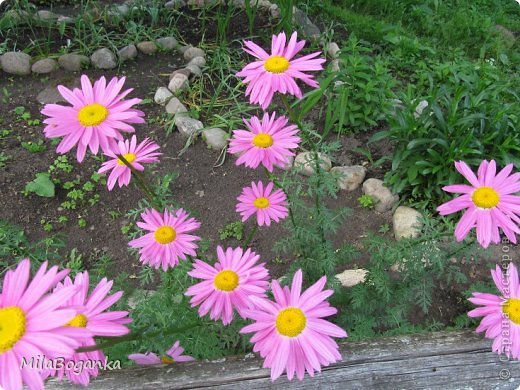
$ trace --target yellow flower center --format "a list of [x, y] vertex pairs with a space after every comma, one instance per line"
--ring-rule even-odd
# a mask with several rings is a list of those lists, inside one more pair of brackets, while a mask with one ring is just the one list
[[254, 203], [253, 203], [255, 207], [262, 209], [263, 209], [267, 208], [270, 204], [269, 200], [267, 198], [263, 197], [258, 197], [260, 198], [255, 199]]
[[104, 106], [98, 103], [94, 103], [84, 106], [78, 113], [78, 119], [81, 125], [87, 127], [92, 126], [96, 126], [102, 123], [107, 117], [109, 113], [108, 109]]
[[162, 356], [160, 359], [162, 363], [166, 364], [170, 364], [174, 363], [174, 359], [171, 358], [167, 356]]
[[252, 142], [254, 146], [265, 148], [271, 147], [273, 144], [273, 139], [269, 134], [263, 133], [259, 133], [254, 137]]
[[509, 299], [503, 303], [502, 308], [503, 313], [506, 314], [507, 318], [516, 324], [520, 324], [520, 299], [512, 298]]
[[176, 232], [172, 227], [168, 226], [161, 226], [155, 231], [154, 236], [155, 240], [159, 243], [165, 245], [170, 243], [174, 241], [176, 237]]
[[290, 63], [289, 62], [285, 57], [279, 56], [271, 56], [265, 61], [264, 66], [265, 70], [269, 72], [274, 73], [276, 74], [286, 72], [289, 67]]
[[490, 187], [482, 186], [475, 190], [472, 195], [472, 201], [477, 207], [487, 209], [496, 207], [499, 203], [500, 197], [497, 191]]
[[285, 336], [292, 337], [296, 337], [305, 329], [306, 325], [306, 318], [304, 314], [301, 309], [292, 307], [281, 310], [276, 319], [276, 328], [280, 334]]
[[[137, 157], [134, 153], [127, 153], [122, 156], [127, 162], [131, 164]], [[119, 164], [117, 165], [125, 166], [125, 164], [119, 157], [117, 163]]]
[[223, 270], [217, 274], [214, 280], [214, 284], [217, 289], [223, 291], [232, 291], [238, 286], [239, 280], [238, 274], [231, 270]]
[[86, 327], [88, 322], [87, 317], [83, 314], [78, 314], [68, 323], [66, 325], [74, 327], [83, 328], [85, 328]]
[[4, 353], [12, 349], [17, 342], [22, 338], [26, 331], [26, 319], [24, 311], [16, 306], [11, 306], [0, 309], [0, 354]]

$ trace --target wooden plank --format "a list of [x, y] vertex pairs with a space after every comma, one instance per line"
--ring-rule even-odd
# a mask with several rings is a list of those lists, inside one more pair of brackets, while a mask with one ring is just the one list
[[[89, 389], [117, 390], [128, 389], [222, 389], [329, 389], [333, 390], [358, 389], [436, 389], [440, 390], [459, 389], [485, 390], [494, 389], [514, 390], [520, 387], [520, 363], [515, 361], [500, 361], [499, 356], [491, 351], [491, 342], [471, 331], [446, 332], [381, 338], [368, 341], [348, 342], [341, 345], [342, 361], [327, 367], [313, 378], [306, 376], [304, 381], [293, 380], [289, 382], [284, 376], [274, 382], [270, 381], [268, 369], [261, 369], [262, 359], [258, 358], [231, 357], [217, 362], [196, 362], [165, 366], [132, 367], [104, 373], [91, 383]], [[45, 388], [52, 390], [70, 389], [70, 383], [51, 380]]]

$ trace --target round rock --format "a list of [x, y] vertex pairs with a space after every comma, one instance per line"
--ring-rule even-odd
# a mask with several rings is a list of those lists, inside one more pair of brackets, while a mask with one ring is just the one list
[[364, 179], [366, 174], [366, 168], [362, 166], [357, 165], [353, 166], [349, 166], [333, 167], [330, 172], [337, 172], [339, 176], [338, 179], [338, 185], [342, 190], [351, 191], [355, 190], [360, 186]]
[[142, 53], [146, 55], [152, 55], [156, 53], [158, 48], [157, 49], [157, 45], [154, 42], [150, 41], [142, 41], [144, 42], [139, 42], [137, 45], [137, 49]]
[[134, 44], [130, 44], [118, 50], [118, 54], [119, 60], [120, 60], [122, 64], [123, 62], [135, 59], [138, 55], [136, 46]]
[[399, 196], [392, 194], [389, 188], [385, 187], [383, 181], [375, 178], [370, 178], [365, 181], [362, 188], [365, 195], [369, 195], [376, 201], [375, 206], [375, 210], [382, 213], [387, 211], [391, 209], [399, 200]]
[[196, 77], [200, 77], [202, 75], [202, 71], [201, 70], [197, 65], [193, 64], [189, 63], [191, 64], [186, 65], [186, 70], [187, 68], [190, 72], [190, 74]]
[[169, 77], [170, 81], [176, 74], [182, 74], [186, 76], [187, 78], [191, 75], [191, 71], [189, 69], [183, 68], [181, 69], [179, 69], [172, 72]]
[[418, 211], [412, 208], [405, 206], [399, 206], [395, 211], [393, 217], [393, 223], [394, 235], [396, 240], [400, 240], [403, 238], [415, 238], [419, 236], [421, 229], [423, 225], [422, 218], [422, 214]]
[[38, 74], [46, 74], [50, 73], [54, 71], [58, 68], [58, 64], [55, 60], [50, 58], [45, 58], [47, 59], [42, 59], [34, 63], [31, 68], [32, 72]]
[[164, 37], [156, 40], [156, 44], [163, 50], [168, 51], [174, 50], [178, 45], [178, 41], [173, 37]]
[[346, 270], [339, 274], [334, 275], [340, 282], [343, 287], [352, 287], [356, 285], [364, 282], [368, 273], [367, 269], [349, 269], [351, 270]]
[[184, 138], [196, 137], [199, 131], [199, 130], [203, 128], [203, 123], [200, 121], [184, 115], [180, 116], [175, 116], [175, 124], [181, 134]]
[[190, 62], [186, 65], [193, 65], [191, 64], [198, 66], [196, 67], [202, 68], [206, 63], [206, 61], [204, 57], [198, 56], [189, 61]]
[[107, 48], [100, 48], [93, 53], [91, 57], [92, 64], [98, 69], [113, 69], [117, 67], [117, 60], [116, 56], [112, 51]]
[[167, 113], [172, 114], [184, 113], [188, 111], [187, 110], [186, 107], [182, 104], [178, 98], [174, 97], [171, 97], [169, 101], [165, 108]]
[[175, 75], [174, 75], [170, 81], [168, 87], [168, 88], [171, 92], [175, 94], [187, 88], [188, 86], [188, 78], [183, 74], [179, 73]]
[[154, 101], [158, 104], [163, 105], [165, 105], [173, 95], [166, 87], [159, 87], [156, 92], [154, 97]]
[[84, 55], [72, 54], [64, 54], [58, 58], [58, 62], [61, 67], [68, 71], [75, 72], [79, 72], [90, 64], [90, 59]]
[[217, 150], [221, 150], [227, 146], [228, 142], [229, 134], [223, 130], [219, 128], [212, 128], [202, 131], [202, 138], [206, 143], [210, 149]]
[[195, 58], [196, 57], [205, 57], [205, 53], [202, 49], [195, 47], [188, 47], [183, 53], [184, 59], [188, 62]]
[[[314, 175], [315, 169], [314, 152], [302, 152], [297, 155], [294, 162], [294, 169], [303, 174], [309, 176]], [[320, 167], [325, 171], [329, 171], [332, 165], [331, 160], [329, 157], [321, 153], [317, 153], [317, 156], [320, 162]]]
[[28, 54], [20, 52], [8, 52], [0, 56], [0, 60], [1, 68], [7, 73], [17, 75], [31, 75], [31, 63], [30, 65], [31, 58]]

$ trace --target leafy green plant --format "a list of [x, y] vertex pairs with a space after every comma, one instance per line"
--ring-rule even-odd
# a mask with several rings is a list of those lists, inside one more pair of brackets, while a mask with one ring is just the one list
[[32, 153], [40, 153], [46, 150], [46, 147], [43, 140], [41, 139], [36, 142], [28, 141], [20, 143], [22, 147]]
[[452, 70], [451, 76], [441, 85], [432, 84], [431, 95], [426, 99], [429, 103], [422, 113], [416, 112], [416, 107], [421, 97], [414, 96], [413, 89], [399, 95], [404, 107], [389, 118], [390, 128], [374, 135], [372, 141], [388, 138], [396, 147], [391, 159], [393, 168], [385, 175], [385, 180], [395, 192], [419, 201], [437, 204], [448, 199], [447, 194], [442, 191], [442, 186], [455, 183], [459, 177], [454, 167], [454, 162], [462, 160], [471, 165], [478, 165], [482, 159], [495, 159], [500, 167], [512, 162], [516, 166], [520, 166], [520, 135], [518, 131], [518, 123], [520, 116], [520, 99], [512, 89], [510, 83], [497, 80], [496, 75], [491, 67], [486, 69], [463, 66]]
[[374, 57], [371, 49], [365, 46], [354, 36], [350, 36], [339, 57], [339, 67], [334, 82], [330, 84], [328, 92], [329, 97], [326, 108], [325, 133], [332, 129], [337, 133], [353, 132], [364, 130], [374, 126], [383, 119], [390, 108], [391, 98], [393, 94], [392, 89], [397, 85], [388, 72], [385, 62], [378, 56]]
[[357, 199], [361, 207], [369, 209], [373, 208], [375, 204], [375, 199], [370, 195], [365, 194], [363, 195]]
[[50, 174], [46, 172], [41, 173], [37, 173], [36, 178], [25, 186], [25, 193], [34, 193], [39, 196], [44, 197], [55, 197], [55, 186], [54, 182], [50, 179]]
[[224, 240], [230, 238], [235, 238], [240, 241], [243, 237], [244, 231], [244, 225], [241, 221], [237, 221], [228, 224], [223, 228], [219, 230], [219, 236], [220, 240]]
[[4, 168], [7, 166], [8, 160], [9, 162], [12, 158], [11, 156], [6, 154], [5, 152], [0, 152], [0, 168]]

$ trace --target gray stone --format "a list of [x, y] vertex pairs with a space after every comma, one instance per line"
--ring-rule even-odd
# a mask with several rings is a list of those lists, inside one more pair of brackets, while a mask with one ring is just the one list
[[100, 48], [93, 53], [90, 58], [93, 65], [98, 69], [113, 69], [117, 67], [117, 60], [116, 56], [112, 51], [107, 48]]
[[206, 63], [206, 61], [204, 57], [198, 56], [189, 61], [187, 65], [195, 65], [200, 68], [202, 68]]
[[293, 7], [293, 19], [294, 23], [301, 27], [305, 36], [309, 38], [314, 38], [314, 39], [318, 38], [321, 33], [319, 28], [314, 24], [312, 22], [307, 16], [304, 12], [296, 7]]
[[172, 0], [165, 3], [165, 8], [170, 9], [178, 9], [186, 6], [186, 3], [182, 0]]
[[182, 54], [183, 54], [189, 49], [193, 47], [192, 45], [187, 45], [185, 46], [181, 46], [177, 48], [178, 51]]
[[394, 194], [384, 185], [383, 181], [375, 178], [371, 178], [366, 180], [363, 184], [363, 193], [372, 197], [375, 201], [375, 210], [379, 212], [385, 212], [391, 209], [399, 200], [399, 196]]
[[39, 60], [32, 65], [31, 69], [33, 73], [42, 74], [46, 74], [50, 73], [54, 71], [59, 67], [57, 62], [53, 59], [49, 58], [47, 58]]
[[90, 63], [90, 59], [84, 55], [72, 54], [64, 54], [58, 58], [58, 62], [61, 67], [68, 71], [77, 72], [81, 71], [82, 69], [87, 67]]
[[339, 63], [339, 59], [335, 59], [331, 61], [331, 71], [334, 72], [338, 72], [340, 69]]
[[349, 269], [351, 270], [346, 270], [340, 273], [335, 275], [335, 276], [340, 282], [343, 287], [352, 287], [356, 285], [364, 282], [368, 273], [367, 269]]
[[348, 191], [352, 191], [356, 189], [360, 186], [364, 179], [366, 174], [366, 168], [362, 166], [357, 165], [353, 166], [349, 166], [333, 167], [330, 172], [335, 172], [339, 173], [338, 184], [341, 189]]
[[210, 149], [221, 150], [227, 146], [228, 142], [229, 134], [223, 130], [219, 128], [211, 128], [203, 131], [202, 134], [202, 138], [206, 143]]
[[158, 48], [157, 49], [157, 45], [154, 42], [150, 41], [143, 41], [136, 44], [138, 50], [142, 53], [146, 55], [152, 55], [156, 53]]
[[50, 11], [44, 10], [39, 10], [34, 14], [34, 18], [35, 20], [48, 21], [54, 21], [58, 19], [58, 15]]
[[403, 238], [415, 238], [419, 236], [421, 229], [423, 225], [422, 218], [422, 214], [418, 211], [412, 208], [404, 206], [399, 206], [395, 211], [393, 217], [393, 225], [394, 235], [396, 240], [400, 240]]
[[164, 37], [156, 40], [156, 43], [162, 50], [169, 51], [173, 50], [178, 47], [178, 41], [173, 37]]
[[428, 107], [428, 102], [425, 100], [421, 100], [423, 101], [420, 101], [415, 110], [414, 116], [416, 119], [419, 118], [424, 110], [424, 109]]
[[181, 69], [179, 69], [172, 72], [169, 77], [170, 81], [176, 74], [182, 74], [186, 76], [187, 78], [191, 75], [191, 71], [189, 69], [183, 68]]
[[270, 14], [273, 19], [279, 19], [281, 16], [281, 12], [277, 4], [271, 4], [269, 11]]
[[199, 130], [203, 128], [203, 123], [200, 121], [184, 115], [175, 115], [175, 124], [181, 134], [185, 138], [196, 137], [199, 131]]
[[337, 43], [335, 42], [330, 42], [327, 47], [327, 53], [330, 57], [335, 58], [337, 58], [339, 53], [340, 49]]
[[198, 77], [199, 77], [202, 75], [202, 71], [197, 65], [193, 64], [188, 64], [185, 68], [189, 70], [191, 75]]
[[166, 106], [166, 112], [170, 114], [186, 113], [188, 111], [185, 106], [181, 103], [179, 99], [175, 97], [172, 97]]
[[10, 74], [19, 75], [31, 75], [31, 63], [30, 65], [31, 58], [28, 54], [20, 52], [8, 52], [0, 56], [0, 61], [1, 67], [3, 71]]
[[[314, 152], [302, 152], [297, 155], [294, 162], [294, 169], [301, 173], [305, 175], [310, 176], [315, 173], [315, 169]], [[331, 161], [329, 157], [321, 153], [317, 153], [320, 164], [321, 169], [325, 171], [329, 171], [332, 165]]]
[[192, 60], [193, 58], [198, 57], [205, 57], [205, 53], [204, 50], [201, 49], [196, 47], [188, 47], [183, 53], [184, 59], [188, 62]]
[[126, 4], [122, 4], [115, 7], [115, 11], [121, 15], [124, 16], [128, 15], [128, 14], [130, 11], [129, 6]]
[[282, 166], [278, 167], [283, 170], [288, 171], [293, 168], [294, 160], [295, 160], [294, 156], [289, 156], [286, 158], [286, 162]]
[[170, 81], [168, 87], [168, 88], [171, 92], [175, 94], [187, 88], [188, 86], [188, 78], [183, 74], [179, 73], [175, 75], [174, 75]]
[[118, 50], [118, 56], [121, 63], [125, 62], [126, 61], [135, 59], [138, 55], [136, 46], [134, 44], [130, 44]]
[[154, 98], [154, 100], [157, 104], [164, 105], [168, 102], [173, 95], [166, 87], [159, 87], [156, 92]]
[[75, 23], [75, 19], [71, 17], [63, 15], [59, 15], [56, 22], [58, 23], [56, 24], [62, 24], [60, 23], [67, 24], [71, 24]]

